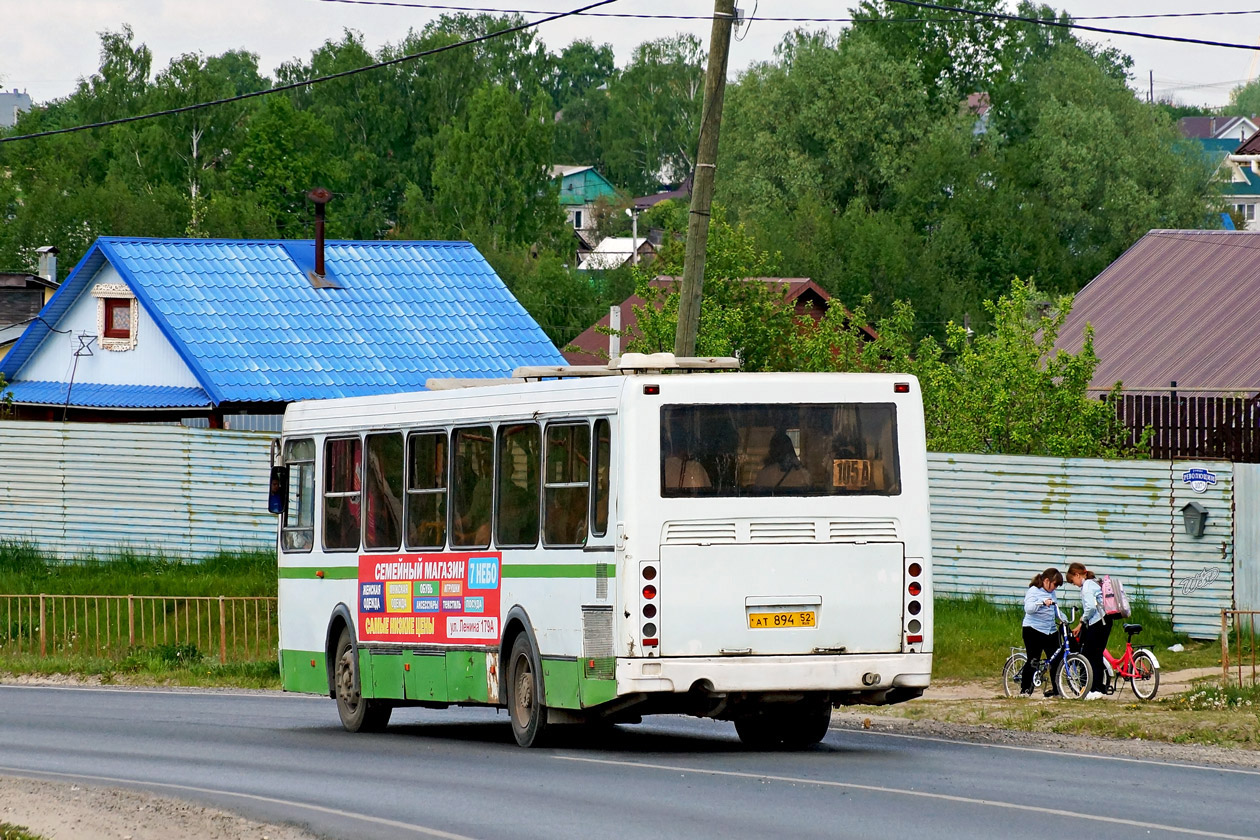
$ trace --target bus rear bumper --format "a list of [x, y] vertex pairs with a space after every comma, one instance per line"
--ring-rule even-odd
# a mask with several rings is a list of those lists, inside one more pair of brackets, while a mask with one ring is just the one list
[[658, 658], [618, 658], [615, 663], [618, 694], [684, 693], [695, 690], [711, 693], [842, 692], [864, 693], [894, 689], [922, 690], [930, 684], [931, 653], [883, 654]]

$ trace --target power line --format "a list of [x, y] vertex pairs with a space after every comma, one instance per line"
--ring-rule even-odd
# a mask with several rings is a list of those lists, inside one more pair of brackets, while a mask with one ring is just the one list
[[472, 45], [536, 27], [540, 25], [614, 3], [618, 0], [599, 0], [586, 6], [569, 11], [559, 12], [538, 20], [509, 27], [469, 39], [349, 70], [244, 94], [164, 110], [77, 126], [9, 137], [0, 137], [0, 144], [18, 141], [71, 133], [168, 116], [264, 96], [313, 85], [411, 61], [455, 49]]
[[1045, 19], [945, 5], [914, 0], [887, 0], [887, 2], [918, 8], [956, 13], [991, 19], [1028, 23], [1044, 26], [1165, 41], [1255, 51], [1260, 50], [1258, 45], [1224, 42], [1097, 27], [1051, 19]]
[[[404, 2], [400, 0], [318, 0], [318, 2], [358, 5], [424, 9], [438, 11], [467, 12], [510, 15], [556, 14], [554, 10], [523, 9], [511, 9]], [[963, 21], [970, 18], [935, 18], [767, 17], [758, 15], [754, 19], [765, 22], [820, 23], [915, 23]], [[1260, 14], [1260, 9], [1240, 10], [1119, 15], [1075, 16], [1071, 20], [1102, 20], [1147, 19], [1246, 15]], [[581, 16], [631, 19], [712, 21], [712, 15], [657, 14], [612, 12], [590, 12]]]

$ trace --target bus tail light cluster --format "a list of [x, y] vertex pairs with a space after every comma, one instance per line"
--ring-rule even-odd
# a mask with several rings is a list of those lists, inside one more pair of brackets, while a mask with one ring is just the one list
[[641, 595], [640, 628], [641, 644], [644, 649], [659, 647], [659, 626], [658, 569], [655, 563], [647, 562], [640, 565], [641, 585]]
[[906, 620], [905, 633], [906, 644], [922, 644], [924, 640], [922, 621], [919, 617], [924, 606], [920, 597], [924, 595], [923, 572], [923, 565], [917, 561], [913, 561], [908, 564], [906, 571], [906, 579], [907, 583], [906, 592], [907, 599], [905, 613]]

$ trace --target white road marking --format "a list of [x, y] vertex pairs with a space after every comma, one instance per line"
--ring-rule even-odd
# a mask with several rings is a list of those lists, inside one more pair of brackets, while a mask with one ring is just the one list
[[1036, 747], [987, 743], [937, 737], [851, 728], [840, 728], [832, 727], [832, 731], [936, 742], [957, 745], [1028, 752], [1099, 760], [1143, 764], [1173, 768], [1260, 776], [1260, 771], [1251, 769], [1233, 768], [1172, 762], [1152, 759], [1070, 752]]
[[160, 788], [186, 792], [239, 798], [264, 803], [298, 808], [334, 816], [367, 822], [444, 840], [475, 840], [469, 837], [423, 826], [306, 803], [231, 791], [178, 784], [157, 782], [93, 775], [64, 773], [23, 768], [0, 766], [0, 771], [22, 777], [45, 776], [77, 781], [88, 781], [145, 788]]
[[854, 783], [746, 772], [601, 759], [557, 754], [556, 759], [631, 768], [661, 770], [682, 773], [690, 773], [828, 787], [898, 795], [1021, 811], [1044, 815], [1064, 816], [1088, 821], [1227, 840], [1258, 840], [1254, 837], [1221, 833], [1100, 815], [1070, 812], [1057, 809], [992, 800], [979, 799], [954, 795]]

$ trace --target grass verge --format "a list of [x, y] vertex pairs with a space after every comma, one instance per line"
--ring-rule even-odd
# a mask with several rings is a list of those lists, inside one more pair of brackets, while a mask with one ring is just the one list
[[0, 540], [0, 594], [65, 594], [203, 596], [275, 596], [277, 591], [276, 557], [268, 551], [221, 552], [193, 562], [125, 551], [106, 557], [85, 557], [62, 561], [42, 553], [29, 544]]
[[29, 830], [22, 826], [18, 826], [10, 823], [0, 823], [0, 840], [43, 840], [42, 836], [33, 834]]

